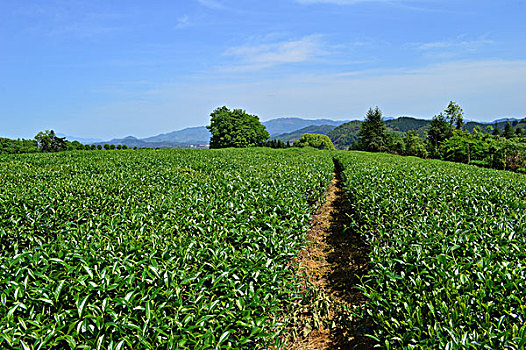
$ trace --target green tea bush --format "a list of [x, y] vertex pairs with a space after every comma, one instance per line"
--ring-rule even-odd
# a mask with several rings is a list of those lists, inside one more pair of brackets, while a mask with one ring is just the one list
[[32, 154], [1, 156], [0, 162], [0, 348], [33, 349], [159, 349], [252, 348], [279, 345], [284, 326], [281, 315], [296, 295], [298, 284], [290, 260], [302, 245], [313, 203], [319, 199], [332, 177], [333, 165], [330, 153], [295, 150], [153, 150], [109, 152], [66, 152], [58, 154]]
[[361, 287], [368, 299], [366, 312], [375, 327], [370, 333], [385, 348], [429, 349], [522, 349], [526, 347], [526, 179], [523, 175], [439, 161], [431, 161], [390, 155], [347, 152], [338, 154], [337, 159], [344, 170], [343, 177], [350, 200], [352, 224], [348, 227], [368, 237], [371, 250], [370, 270]]

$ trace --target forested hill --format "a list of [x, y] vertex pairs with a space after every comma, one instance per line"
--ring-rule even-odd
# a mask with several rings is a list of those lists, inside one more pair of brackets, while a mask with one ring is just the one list
[[358, 134], [362, 124], [362, 121], [351, 121], [337, 127], [331, 131], [327, 134], [337, 149], [346, 149], [355, 142], [358, 138]]
[[272, 139], [280, 140], [284, 142], [293, 141], [299, 140], [302, 135], [306, 133], [310, 133], [326, 135], [331, 131], [338, 127], [334, 125], [311, 125], [301, 129], [291, 132], [280, 134], [276, 136], [272, 137]]
[[386, 126], [396, 131], [407, 132], [413, 130], [420, 130], [424, 129], [429, 126], [430, 120], [419, 119], [408, 117], [403, 116], [398, 118], [385, 121]]
[[[410, 131], [414, 131], [417, 136], [423, 137], [429, 128], [431, 120], [420, 119], [404, 116], [394, 119], [384, 120], [387, 128], [388, 132], [396, 134], [405, 135]], [[338, 126], [327, 134], [337, 149], [347, 149], [357, 140], [362, 121], [352, 121]], [[526, 128], [526, 119], [519, 120], [515, 119], [504, 119], [491, 123], [484, 123], [471, 121], [466, 123], [462, 128], [471, 132], [478, 126], [481, 130], [485, 131], [488, 126], [496, 127], [502, 131], [505, 127], [508, 121], [514, 127]]]

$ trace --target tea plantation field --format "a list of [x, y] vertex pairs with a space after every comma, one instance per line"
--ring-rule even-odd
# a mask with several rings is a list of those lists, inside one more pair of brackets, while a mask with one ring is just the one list
[[348, 201], [349, 230], [364, 236], [369, 244], [369, 271], [359, 287], [368, 300], [363, 311], [366, 330], [382, 349], [521, 349], [526, 348], [526, 179], [524, 175], [445, 162], [362, 152], [327, 152], [307, 150], [231, 149], [223, 150], [157, 150], [72, 152], [0, 156], [0, 349], [248, 349], [283, 348], [290, 308], [302, 295], [301, 278], [291, 262], [303, 245], [311, 214], [332, 179], [335, 162], [340, 170]]
[[313, 204], [319, 199], [332, 177], [333, 163], [331, 153], [263, 150], [191, 150], [135, 151], [131, 150], [7, 156], [0, 157], [0, 348], [47, 349], [134, 349], [265, 348], [271, 344], [279, 346], [283, 325], [282, 313], [297, 294], [298, 280], [289, 262], [302, 245]]
[[366, 310], [369, 320], [374, 325], [370, 331], [384, 348], [431, 349], [524, 349], [526, 345], [526, 179], [523, 175], [468, 166], [460, 164], [381, 154], [347, 152], [337, 154], [337, 160], [344, 170], [342, 174], [350, 201], [351, 230], [357, 230], [368, 237], [370, 245], [370, 271], [361, 288], [369, 299]]

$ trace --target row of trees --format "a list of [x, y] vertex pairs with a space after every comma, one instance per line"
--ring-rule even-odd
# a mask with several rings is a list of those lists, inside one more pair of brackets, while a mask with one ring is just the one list
[[410, 131], [404, 138], [388, 132], [383, 120], [381, 111], [377, 107], [368, 111], [359, 133], [359, 141], [351, 148], [375, 152], [389, 152], [404, 155], [416, 156], [425, 158], [429, 157], [501, 169], [508, 169], [516, 171], [526, 171], [526, 137], [521, 127], [514, 128], [508, 121], [501, 137], [498, 127], [487, 126], [486, 131], [476, 127], [472, 133], [463, 129], [464, 123], [463, 110], [455, 102], [451, 101], [443, 113], [434, 116], [429, 129], [423, 140]]
[[[56, 152], [78, 150], [122, 150], [129, 149], [127, 145], [116, 144], [93, 145], [83, 144], [78, 141], [69, 141], [64, 137], [58, 137], [53, 130], [45, 130], [38, 133], [33, 140], [0, 138], [0, 154], [15, 154], [26, 153], [49, 152]], [[132, 148], [137, 149], [137, 147]]]

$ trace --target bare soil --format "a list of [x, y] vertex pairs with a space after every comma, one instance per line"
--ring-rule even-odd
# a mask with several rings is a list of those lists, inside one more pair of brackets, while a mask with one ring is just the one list
[[[299, 273], [304, 274], [305, 288], [315, 289], [313, 298], [303, 310], [298, 318], [296, 336], [286, 349], [293, 350], [350, 349], [370, 349], [374, 346], [374, 342], [363, 334], [369, 331], [364, 321], [357, 317], [366, 300], [360, 291], [354, 287], [360, 283], [360, 277], [366, 273], [368, 266], [368, 247], [363, 239], [349, 229], [344, 229], [348, 226], [349, 218], [348, 214], [350, 210], [337, 168], [333, 181], [326, 194], [326, 200], [314, 215], [311, 228], [306, 237], [308, 243], [306, 247], [299, 255], [296, 262], [299, 269]], [[318, 327], [311, 330], [314, 317], [317, 321]]]

